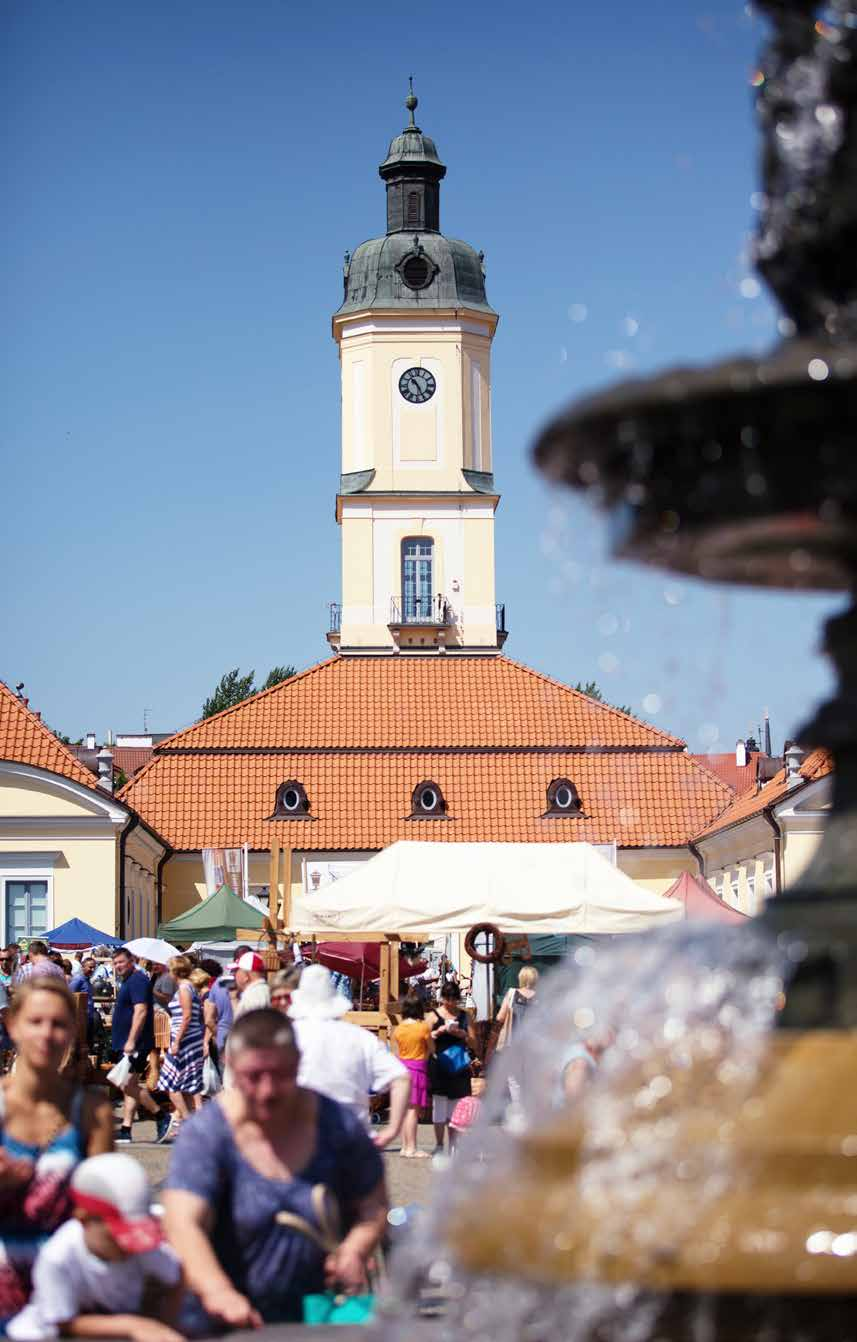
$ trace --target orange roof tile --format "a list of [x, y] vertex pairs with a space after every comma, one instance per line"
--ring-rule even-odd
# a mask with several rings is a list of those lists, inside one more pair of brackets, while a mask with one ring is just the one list
[[681, 747], [684, 742], [510, 659], [496, 656], [345, 656], [329, 659], [157, 744], [157, 753], [179, 748], [268, 748], [277, 744], [303, 748], [442, 748], [451, 742], [460, 747], [637, 746]]
[[97, 789], [97, 779], [26, 705], [0, 680], [0, 759], [26, 764], [61, 775], [90, 789]]
[[[123, 789], [122, 797], [179, 851], [244, 844], [263, 850], [278, 834], [283, 845], [305, 850], [379, 849], [400, 838], [429, 837], [437, 841], [616, 842], [624, 847], [681, 846], [732, 798], [729, 788], [685, 753], [680, 741], [503, 657], [348, 657], [327, 661], [159, 744], [150, 763]], [[585, 812], [579, 818], [542, 819], [549, 781], [563, 775], [575, 781]], [[278, 785], [291, 777], [304, 783], [312, 820], [270, 821]], [[424, 779], [435, 780], [444, 794], [450, 819], [408, 821], [413, 788]]]
[[694, 758], [715, 774], [739, 796], [756, 783], [757, 762], [760, 752], [750, 752], [747, 764], [739, 766], [736, 761], [735, 751], [727, 753], [707, 754], [695, 754]]
[[[782, 800], [791, 791], [786, 782], [786, 768], [782, 767], [776, 775], [761, 787], [737, 797], [710, 823], [694, 837], [697, 841], [739, 823], [759, 813]], [[834, 767], [833, 758], [827, 750], [820, 748], [811, 752], [801, 764], [800, 772], [806, 782], [812, 782], [832, 772]]]
[[135, 774], [151, 759], [153, 752], [153, 747], [149, 746], [134, 747], [120, 746], [107, 747], [112, 751], [114, 769], [120, 769], [129, 780]]

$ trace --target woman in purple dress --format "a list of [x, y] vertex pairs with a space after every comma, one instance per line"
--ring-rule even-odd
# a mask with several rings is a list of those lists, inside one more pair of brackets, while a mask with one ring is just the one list
[[[335, 1284], [346, 1291], [359, 1290], [365, 1282], [367, 1261], [384, 1232], [387, 1206], [382, 1159], [357, 1118], [337, 1102], [297, 1085], [299, 1054], [290, 1022], [277, 1010], [267, 1008], [249, 1012], [233, 1026], [226, 1048], [232, 1084], [184, 1125], [175, 1146], [164, 1198], [166, 1232], [184, 1267], [186, 1280], [203, 1308], [192, 1329], [209, 1336], [212, 1326], [225, 1325], [233, 1329], [300, 1320], [303, 1296]], [[338, 1208], [342, 1237], [334, 1233], [334, 1207]]]

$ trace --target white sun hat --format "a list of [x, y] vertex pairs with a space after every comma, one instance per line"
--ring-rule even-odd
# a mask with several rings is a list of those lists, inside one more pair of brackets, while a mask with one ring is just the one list
[[321, 964], [312, 964], [303, 969], [298, 987], [292, 994], [288, 1016], [297, 1019], [305, 1018], [332, 1019], [340, 1017], [353, 1009], [352, 1004], [341, 994], [337, 992], [330, 972]]

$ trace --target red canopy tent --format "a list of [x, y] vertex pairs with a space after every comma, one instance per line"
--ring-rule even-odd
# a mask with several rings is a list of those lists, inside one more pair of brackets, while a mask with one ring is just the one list
[[663, 895], [669, 898], [675, 898], [685, 905], [685, 918], [690, 921], [701, 922], [718, 922], [730, 924], [738, 924], [748, 920], [748, 916], [722, 901], [709, 884], [701, 877], [684, 872]]
[[[334, 972], [341, 973], [351, 978], [370, 982], [379, 977], [381, 947], [379, 942], [325, 942], [305, 944], [301, 949], [306, 960], [314, 960]], [[420, 972], [426, 967], [426, 961], [413, 961], [400, 952], [399, 961], [400, 978], [404, 979]]]

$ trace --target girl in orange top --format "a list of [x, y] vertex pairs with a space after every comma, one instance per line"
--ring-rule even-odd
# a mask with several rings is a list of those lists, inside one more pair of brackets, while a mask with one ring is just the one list
[[427, 1061], [434, 1048], [430, 1025], [423, 1019], [424, 1011], [422, 1002], [415, 996], [409, 996], [402, 1002], [402, 1021], [395, 1029], [392, 1036], [393, 1051], [397, 1054], [411, 1075], [411, 1092], [409, 1105], [402, 1129], [402, 1146], [401, 1155], [406, 1158], [426, 1158], [428, 1153], [417, 1148], [419, 1111], [428, 1106], [429, 1101]]

